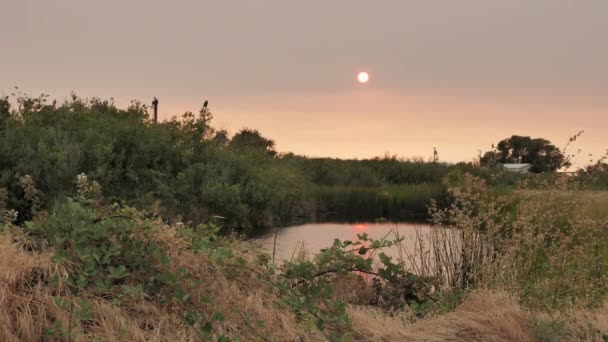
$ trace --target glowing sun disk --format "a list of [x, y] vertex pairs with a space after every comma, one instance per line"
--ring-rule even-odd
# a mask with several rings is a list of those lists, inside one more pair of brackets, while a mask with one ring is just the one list
[[369, 78], [369, 74], [366, 72], [360, 72], [357, 77], [357, 78], [360, 83], [364, 83], [368, 82]]

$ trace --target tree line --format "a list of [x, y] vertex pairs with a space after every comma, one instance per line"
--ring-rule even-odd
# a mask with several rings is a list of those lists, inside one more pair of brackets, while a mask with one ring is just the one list
[[[379, 218], [394, 220], [424, 219], [432, 197], [439, 200], [445, 195], [446, 180], [455, 180], [465, 172], [474, 173], [496, 183], [497, 178], [472, 163], [448, 164], [401, 159], [388, 156], [364, 160], [344, 160], [328, 158], [311, 158], [276, 151], [274, 142], [253, 129], [243, 129], [232, 136], [225, 131], [214, 129], [211, 124], [212, 114], [206, 107], [197, 113], [188, 112], [163, 122], [153, 123], [144, 104], [134, 101], [125, 109], [118, 108], [111, 100], [78, 98], [75, 94], [62, 103], [49, 100], [48, 96], [32, 97], [20, 95], [12, 99], [0, 97], [0, 189], [0, 201], [6, 202], [6, 207], [18, 211], [18, 222], [26, 222], [59, 199], [71, 196], [77, 176], [83, 174], [98, 183], [107, 199], [149, 210], [157, 210], [164, 218], [202, 223], [216, 219], [222, 226], [251, 233], [260, 227], [283, 225], [316, 220], [373, 220]], [[27, 183], [36, 188], [38, 205], [33, 206], [24, 189], [24, 177], [29, 177]]]

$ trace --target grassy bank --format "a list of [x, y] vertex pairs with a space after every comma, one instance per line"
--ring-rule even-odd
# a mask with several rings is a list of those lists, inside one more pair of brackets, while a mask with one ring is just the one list
[[[516, 197], [495, 194], [482, 181], [466, 176], [464, 185], [449, 190], [449, 205], [436, 206], [430, 211], [437, 227], [430, 240], [419, 241], [420, 248], [403, 252], [419, 261], [415, 268], [401, 260], [388, 258], [381, 250], [402, 243], [399, 237], [375, 240], [361, 234], [357, 241], [336, 241], [328, 248], [280, 265], [273, 265], [270, 256], [234, 236], [218, 236], [219, 227], [209, 224], [194, 226], [163, 221], [156, 210], [143, 211], [107, 201], [97, 183], [80, 176], [75, 197], [58, 202], [50, 210], [36, 210], [33, 219], [18, 226], [13, 211], [6, 208], [6, 200], [0, 200], [3, 224], [0, 242], [3, 296], [0, 302], [0, 337], [7, 341], [36, 340], [42, 339], [72, 341], [95, 339], [108, 340], [195, 341], [396, 341], [490, 340], [497, 341], [599, 341], [607, 336], [608, 309], [604, 304], [608, 288], [606, 281], [608, 242], [605, 236], [606, 218], [593, 218], [582, 211], [589, 199], [584, 192], [566, 191], [553, 184], [540, 194], [535, 190]], [[36, 187], [31, 183], [23, 189], [32, 207], [38, 204]]]
[[[427, 335], [425, 324], [416, 324], [420, 311], [402, 310], [408, 306], [429, 301], [423, 294], [393, 297], [394, 309], [383, 300], [394, 296], [394, 291], [405, 284], [426, 286], [426, 281], [407, 273], [400, 264], [385, 260], [382, 267], [372, 267], [370, 259], [363, 250], [380, 250], [394, 242], [371, 240], [363, 236], [359, 242], [339, 242], [311, 260], [303, 259], [277, 267], [270, 263], [270, 258], [245, 241], [218, 235], [218, 227], [211, 225], [188, 226], [183, 224], [167, 225], [154, 211], [142, 212], [128, 206], [108, 205], [97, 184], [81, 176], [77, 184], [77, 197], [59, 202], [50, 211], [37, 211], [33, 220], [16, 227], [13, 213], [2, 206], [3, 223], [0, 241], [3, 297], [0, 303], [0, 337], [7, 341], [37, 340], [42, 339], [72, 341], [95, 339], [144, 341], [203, 340], [289, 341], [392, 340], [399, 338], [420, 339]], [[460, 320], [469, 330], [465, 336], [501, 336], [501, 331], [480, 330], [477, 326], [483, 319], [481, 315], [463, 311], [464, 315]], [[462, 328], [451, 320], [436, 319], [445, 335]], [[385, 288], [380, 292], [359, 274], [374, 274]], [[37, 204], [35, 186], [25, 188], [32, 205]]]
[[[93, 339], [108, 341], [195, 341], [204, 340], [279, 341], [325, 341], [333, 339], [309, 324], [303, 324], [300, 317], [284, 304], [280, 293], [255, 277], [229, 267], [213, 265], [216, 270], [205, 268], [197, 270], [197, 276], [205, 280], [204, 302], [199, 305], [212, 323], [208, 327], [206, 320], [196, 324], [184, 319], [186, 311], [182, 300], [175, 298], [164, 303], [159, 302], [151, 293], [141, 290], [128, 279], [111, 291], [83, 290], [74, 295], [61, 286], [51, 287], [46, 283], [55, 276], [61, 277], [72, 271], [56, 264], [49, 254], [26, 252], [7, 235], [0, 240], [0, 267], [3, 275], [0, 282], [4, 293], [0, 302], [0, 337], [4, 341], [31, 341], [48, 340], [81, 341]], [[412, 323], [411, 315], [404, 313], [388, 313], [373, 307], [349, 306], [346, 311], [351, 339], [363, 341], [389, 341], [460, 340], [483, 339], [499, 341], [533, 341], [533, 330], [528, 326], [529, 314], [507, 295], [501, 293], [481, 292], [468, 298], [455, 312]], [[209, 257], [200, 255], [179, 264], [209, 265]], [[245, 258], [254, 256], [243, 249], [230, 244], [224, 245]], [[163, 239], [171, 243], [179, 242], [173, 238], [171, 229]], [[185, 258], [193, 255], [173, 250], [175, 257]]]

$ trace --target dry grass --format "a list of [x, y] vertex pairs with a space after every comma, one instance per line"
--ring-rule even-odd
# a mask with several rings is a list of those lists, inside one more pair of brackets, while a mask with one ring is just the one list
[[431, 342], [450, 341], [497, 341], [501, 342], [514, 341], [604, 341], [608, 330], [608, 304], [595, 310], [586, 310], [582, 309], [549, 313], [545, 312], [532, 312], [519, 305], [517, 300], [505, 292], [484, 290], [475, 292], [466, 299], [455, 311], [411, 323], [411, 316], [402, 311], [391, 315], [376, 309], [367, 307], [351, 307], [349, 313], [352, 318], [356, 340], [363, 341], [427, 341]]
[[[352, 320], [351, 332], [355, 341], [535, 341], [530, 322], [532, 317], [543, 323], [566, 317], [546, 314], [535, 315], [519, 306], [516, 300], [503, 292], [481, 291], [471, 295], [453, 312], [416, 321], [406, 312], [388, 313], [372, 307], [349, 306], [349, 314]], [[173, 243], [171, 251], [173, 257], [198, 276], [215, 279], [204, 288], [214, 297], [214, 305], [226, 313], [226, 322], [220, 329], [244, 341], [327, 341], [326, 337], [315, 330], [302, 326], [288, 309], [277, 305], [280, 296], [250, 273], [214, 272], [205, 259]], [[10, 236], [2, 235], [0, 241], [0, 341], [38, 341], [56, 321], [70, 322], [70, 312], [57, 306], [53, 298], [61, 288], [54, 290], [44, 284], [53, 274], [61, 274], [67, 271], [52, 262], [49, 254], [36, 254], [20, 250]], [[93, 319], [86, 324], [74, 321], [72, 329], [76, 341], [95, 339], [106, 341], [194, 341], [199, 340], [193, 330], [184, 324], [176, 304], [163, 306], [148, 301], [144, 298], [117, 305], [100, 297], [85, 293], [80, 296], [89, 295], [93, 310]], [[594, 311], [579, 310], [568, 313], [569, 331], [575, 331], [577, 339], [588, 341], [598, 340], [599, 331], [608, 331], [608, 305]], [[167, 242], [175, 238], [169, 229], [154, 239]], [[247, 258], [253, 257], [235, 243], [233, 249]], [[264, 320], [264, 326], [255, 326], [254, 320]]]
[[36, 340], [42, 333], [48, 321], [56, 318], [60, 313], [55, 310], [51, 296], [47, 289], [40, 285], [40, 279], [61, 271], [52, 264], [48, 255], [32, 256], [20, 251], [15, 247], [7, 236], [0, 236], [0, 337], [5, 341]]
[[[59, 294], [70, 297], [60, 285], [55, 290], [45, 284], [55, 275], [61, 275], [67, 271], [51, 261], [50, 255], [46, 254], [41, 255], [29, 253], [19, 249], [8, 235], [2, 235], [0, 241], [0, 341], [39, 341], [49, 328], [53, 327], [57, 321], [66, 322], [73, 321], [69, 312], [55, 304], [54, 296]], [[74, 323], [74, 330], [81, 329], [91, 335], [99, 335], [110, 341], [126, 340], [141, 341], [147, 340], [158, 341], [193, 336], [192, 332], [187, 332], [180, 319], [166, 316], [161, 309], [144, 302], [138, 303], [139, 310], [129, 313], [102, 300], [93, 300], [93, 319], [89, 326], [78, 326]], [[147, 331], [145, 321], [148, 319], [154, 322], [155, 328]]]
[[[55, 304], [54, 296], [60, 294], [65, 298], [72, 298], [63, 288], [53, 289], [46, 284], [52, 276], [66, 271], [52, 262], [49, 254], [40, 255], [20, 250], [9, 235], [2, 235], [0, 241], [0, 341], [39, 341], [43, 335], [59, 321], [65, 326], [72, 325], [70, 329], [73, 340], [87, 340], [93, 337], [106, 341], [199, 341], [194, 331], [184, 323], [177, 303], [161, 306], [142, 298], [116, 305], [95, 293], [81, 293], [92, 305], [93, 318], [85, 323], [76, 321], [71, 313]], [[214, 310], [225, 311], [225, 322], [218, 333], [227, 333], [247, 341], [316, 341], [323, 340], [322, 334], [314, 330], [308, 331], [301, 326], [289, 310], [276, 305], [280, 298], [277, 293], [271, 290], [250, 273], [226, 276], [228, 272], [209, 269], [207, 260], [182, 248], [173, 240], [171, 253], [180, 263], [175, 267], [186, 267], [199, 277], [210, 280], [202, 290], [213, 298]], [[158, 239], [167, 242], [173, 238], [171, 228]], [[265, 321], [263, 326], [254, 325], [260, 320]], [[74, 308], [79, 308], [75, 300]]]
[[592, 310], [576, 309], [558, 312], [544, 312], [538, 313], [532, 318], [531, 323], [535, 326], [536, 336], [542, 341], [550, 341], [554, 340], [569, 341], [580, 341], [591, 342], [600, 341], [604, 342], [608, 337], [608, 303], [604, 303], [604, 305], [598, 308]]
[[[392, 315], [371, 308], [351, 307], [349, 311], [353, 320], [352, 329], [357, 341], [396, 341], [400, 340], [423, 341], [467, 340], [520, 341], [530, 340], [525, 324], [528, 316], [507, 295], [492, 293], [480, 293], [468, 299], [456, 312], [410, 324], [411, 318], [405, 312]], [[0, 341], [36, 341], [58, 320], [69, 323], [71, 314], [55, 305], [53, 297], [56, 293], [42, 283], [51, 276], [65, 271], [51, 262], [49, 255], [37, 255], [22, 251], [5, 235], [0, 240]], [[216, 281], [208, 287], [213, 293], [215, 301], [227, 313], [225, 329], [247, 341], [273, 340], [278, 341], [325, 341], [325, 337], [313, 330], [305, 330], [287, 310], [275, 306], [278, 296], [254, 278], [239, 275], [239, 284], [223, 277], [216, 277]], [[161, 307], [142, 299], [129, 304], [125, 309], [102, 299], [92, 299], [94, 317], [86, 327], [74, 322], [75, 327], [84, 331], [87, 335], [76, 335], [76, 340], [88, 339], [93, 336], [108, 341], [193, 341], [197, 339], [194, 333], [170, 307]], [[182, 251], [179, 260], [190, 268], [206, 272], [198, 257]], [[244, 323], [246, 318], [264, 319], [265, 327], [252, 327]], [[602, 316], [595, 316], [597, 320], [608, 321]]]
[[473, 294], [453, 312], [426, 319], [410, 324], [406, 314], [401, 313], [391, 316], [369, 308], [352, 308], [350, 312], [355, 330], [361, 341], [534, 341], [533, 335], [528, 325], [529, 314], [517, 304], [515, 300], [504, 293], [483, 291]]
[[[320, 332], [313, 330], [307, 331], [297, 322], [295, 317], [288, 308], [280, 304], [280, 295], [277, 290], [270, 285], [261, 281], [255, 272], [238, 268], [223, 267], [213, 263], [205, 256], [191, 251], [184, 245], [180, 245], [174, 228], [166, 226], [153, 237], [156, 241], [163, 246], [172, 260], [176, 261], [176, 268], [182, 267], [196, 278], [205, 280], [204, 286], [191, 290], [194, 296], [202, 297], [206, 295], [213, 299], [214, 310], [224, 312], [226, 322], [218, 333], [227, 334], [247, 340], [307, 341], [315, 341], [323, 339]], [[245, 242], [237, 240], [226, 240], [227, 246], [236, 256], [242, 257], [250, 262], [251, 267], [255, 267], [251, 262], [256, 256], [251, 247]]]
[[[434, 211], [435, 227], [427, 237], [419, 232], [413, 248], [400, 250], [401, 258], [411, 266], [414, 273], [439, 279], [446, 289], [492, 288], [507, 292], [478, 292], [470, 297], [454, 312], [417, 322], [404, 330], [397, 327], [412, 319], [403, 313], [390, 318], [368, 309], [357, 309], [352, 312], [352, 318], [367, 328], [361, 333], [367, 340], [478, 341], [605, 341], [608, 336], [608, 305], [595, 309], [589, 309], [605, 298], [606, 288], [605, 266], [606, 244], [605, 232], [608, 222], [605, 215], [594, 215], [589, 209], [605, 200], [605, 194], [576, 190], [567, 190], [559, 186], [541, 191], [521, 192], [515, 215], [510, 215], [509, 202], [485, 196], [484, 186], [473, 182], [454, 193], [455, 203], [448, 208]], [[517, 302], [526, 304], [527, 309], [522, 309]]]
[[[529, 199], [520, 205], [517, 217], [502, 221], [505, 203], [487, 201], [474, 189], [456, 194], [459, 201], [447, 211], [435, 211], [436, 222], [447, 222], [446, 228], [434, 229], [425, 246], [420, 238], [414, 251], [399, 250], [401, 259], [410, 261], [418, 273], [441, 279], [447, 288], [491, 288], [509, 291], [473, 291], [454, 311], [418, 320], [412, 312], [402, 311], [387, 312], [374, 307], [351, 305], [348, 310], [352, 323], [347, 329], [355, 341], [525, 341], [562, 339], [588, 341], [601, 340], [608, 329], [608, 305], [591, 311], [573, 305], [559, 312], [535, 311], [550, 301], [553, 306], [565, 298], [585, 304], [602, 297], [605, 278], [595, 276], [595, 269], [603, 273], [605, 244], [600, 239], [608, 222], [579, 214], [588, 202], [573, 198], [565, 198], [558, 192], [528, 195]], [[87, 289], [78, 294], [92, 305], [92, 315], [87, 321], [74, 318], [74, 310], [80, 308], [77, 299], [61, 284], [53, 288], [48, 284], [53, 277], [66, 275], [70, 270], [51, 261], [51, 254], [26, 251], [28, 244], [25, 237], [6, 228], [0, 238], [0, 341], [36, 341], [53, 339], [44, 335], [59, 322], [69, 329], [69, 341], [96, 340], [113, 341], [198, 341], [197, 333], [184, 322], [185, 304], [176, 300], [163, 304], [144, 295], [117, 299], [118, 290], [110, 296]], [[212, 254], [195, 252], [187, 241], [179, 237], [175, 228], [158, 221], [150, 228], [134, 233], [131, 238], [157, 243], [172, 261], [172, 271], [182, 268], [204, 285], [189, 289], [193, 303], [202, 303], [205, 296], [212, 299], [211, 304], [201, 304], [201, 311], [208, 315], [218, 312], [225, 314], [223, 322], [214, 326], [216, 336], [225, 334], [242, 341], [326, 341], [327, 337], [314, 327], [314, 322], [298, 321], [293, 311], [281, 302], [281, 291], [258, 276], [265, 268], [255, 265], [256, 250], [243, 241], [222, 239], [225, 248], [248, 261], [248, 269], [214, 261]], [[355, 304], [369, 289], [358, 277], [336, 277], [337, 298]], [[547, 267], [539, 277], [521, 281], [538, 263], [537, 254], [541, 252]], [[527, 293], [528, 310], [519, 305], [527, 285], [536, 291]], [[309, 258], [303, 245], [292, 258], [299, 260]], [[68, 299], [69, 307], [60, 307], [54, 302], [57, 297]], [[506, 226], [512, 235], [500, 236]], [[566, 223], [570, 230], [554, 229]], [[547, 247], [547, 237], [555, 242]], [[599, 251], [592, 255], [589, 250]]]

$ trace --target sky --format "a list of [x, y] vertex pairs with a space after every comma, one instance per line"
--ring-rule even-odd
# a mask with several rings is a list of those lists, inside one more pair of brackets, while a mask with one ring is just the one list
[[[133, 98], [147, 103], [158, 96], [160, 117], [164, 119], [188, 111], [198, 111], [204, 99], [209, 99], [215, 127], [234, 133], [243, 127], [258, 129], [264, 135], [275, 140], [279, 151], [325, 157], [364, 158], [389, 154], [430, 159], [436, 146], [440, 160], [451, 162], [470, 161], [502, 139], [515, 134], [547, 138], [561, 148], [577, 131], [586, 130], [569, 152], [581, 151], [576, 162], [583, 165], [592, 153], [596, 160], [608, 147], [608, 0], [471, 0], [449, 1], [427, 0], [304, 0], [213, 1], [199, 0], [93, 0], [0, 0], [0, 96], [9, 95], [15, 86], [30, 94], [46, 93], [60, 100], [73, 92], [85, 97], [114, 98], [118, 105], [127, 105]], [[369, 71], [371, 81], [360, 85], [355, 78], [359, 71]]]

